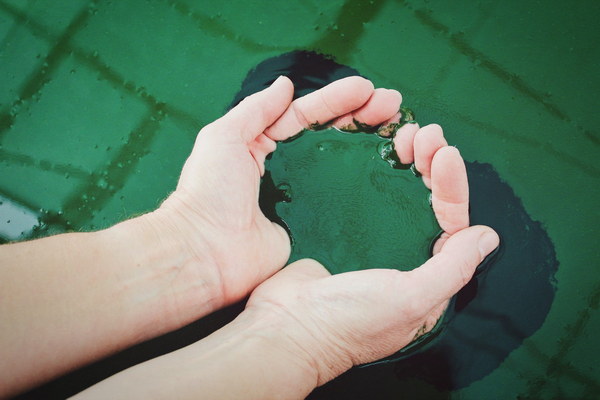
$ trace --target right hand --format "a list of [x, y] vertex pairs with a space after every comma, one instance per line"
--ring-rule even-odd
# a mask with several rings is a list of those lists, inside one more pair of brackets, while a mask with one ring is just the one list
[[257, 319], [271, 321], [270, 326], [276, 328], [281, 342], [287, 343], [288, 350], [286, 354], [294, 356], [291, 365], [303, 365], [305, 370], [312, 370], [315, 374], [314, 381], [320, 386], [354, 366], [378, 360], [396, 352], [433, 327], [443, 312], [449, 299], [469, 281], [478, 265], [500, 243], [497, 234], [488, 227], [474, 226], [460, 231], [449, 237], [440, 252], [420, 267], [408, 272], [389, 269], [372, 269], [339, 274], [331, 276], [323, 266], [314, 260], [304, 259], [293, 263], [259, 286], [252, 294], [247, 305], [247, 311]]
[[397, 134], [395, 140], [399, 157], [403, 163], [414, 162], [427, 186], [432, 188], [432, 205], [438, 221], [444, 232], [434, 247], [434, 256], [417, 269], [407, 272], [385, 269], [375, 269], [352, 272], [331, 276], [323, 266], [314, 260], [300, 260], [290, 265], [262, 284], [253, 292], [247, 305], [248, 314], [273, 322], [294, 351], [288, 352], [302, 357], [307, 370], [315, 370], [319, 386], [353, 366], [378, 360], [394, 353], [434, 327], [446, 308], [449, 300], [470, 280], [477, 266], [499, 243], [498, 235], [490, 228], [482, 226], [468, 227], [468, 186], [465, 166], [457, 149], [446, 145], [441, 128], [437, 125], [422, 127], [406, 124]]

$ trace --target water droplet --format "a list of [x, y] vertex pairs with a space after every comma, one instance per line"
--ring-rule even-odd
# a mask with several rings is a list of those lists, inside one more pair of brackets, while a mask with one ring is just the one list
[[108, 183], [105, 178], [100, 178], [97, 182], [97, 186], [103, 189], [106, 189], [108, 187]]

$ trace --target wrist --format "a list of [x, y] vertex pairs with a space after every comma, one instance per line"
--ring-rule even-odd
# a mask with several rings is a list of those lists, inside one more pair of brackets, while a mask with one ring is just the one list
[[250, 311], [243, 311], [235, 320], [207, 337], [189, 346], [130, 368], [95, 385], [80, 394], [81, 398], [104, 398], [108, 393], [117, 398], [171, 398], [268, 399], [304, 399], [317, 385], [317, 377], [316, 370], [306, 363], [304, 357], [298, 355], [297, 348], [284, 337], [278, 320]]
[[122, 302], [131, 306], [131, 317], [135, 320], [139, 336], [149, 338], [181, 327], [223, 306], [220, 274], [208, 254], [204, 255], [199, 252], [192, 252], [165, 220], [169, 217], [158, 210], [133, 219], [125, 221], [105, 230], [96, 233], [115, 256], [114, 273], [118, 275]]
[[243, 338], [248, 344], [249, 351], [261, 358], [265, 371], [265, 378], [269, 380], [274, 392], [282, 388], [303, 395], [291, 398], [303, 398], [319, 385], [319, 371], [312, 355], [311, 349], [306, 347], [306, 343], [299, 340], [293, 333], [294, 325], [286, 319], [274, 314], [268, 315], [248, 307], [233, 323], [231, 328], [244, 332]]
[[190, 351], [196, 354], [194, 365], [190, 366], [190, 380], [198, 383], [213, 398], [283, 399], [304, 399], [318, 384], [318, 372], [312, 364], [304, 349], [293, 341], [281, 324], [282, 320], [251, 310], [245, 310], [232, 322], [211, 335], [190, 347]]
[[297, 365], [305, 371], [310, 371], [310, 378], [313, 383], [311, 390], [330, 381], [353, 367], [353, 362], [347, 351], [334, 340], [336, 336], [326, 332], [327, 328], [310, 319], [303, 318], [302, 316], [308, 316], [315, 311], [301, 308], [295, 309], [294, 315], [288, 310], [275, 304], [268, 304], [255, 307], [250, 304], [243, 313], [256, 316], [252, 317], [257, 320], [255, 332], [265, 341], [265, 346], [270, 346], [277, 352], [282, 359], [286, 359], [292, 364]]

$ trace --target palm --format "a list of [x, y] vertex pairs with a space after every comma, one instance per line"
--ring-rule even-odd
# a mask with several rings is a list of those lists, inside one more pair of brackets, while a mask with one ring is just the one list
[[[422, 267], [408, 273], [391, 270], [368, 270], [342, 274], [331, 277], [318, 263], [302, 259], [262, 285], [252, 295], [248, 306], [261, 308], [270, 304], [283, 304], [284, 308], [303, 308], [299, 310], [288, 310], [295, 315], [305, 315], [309, 318], [314, 317], [310, 309], [319, 309], [318, 321], [308, 321], [307, 325], [320, 326], [322, 330], [330, 331], [339, 345], [328, 343], [331, 348], [346, 348], [359, 352], [349, 361], [350, 365], [374, 360], [389, 354], [406, 345], [417, 336], [433, 328], [447, 306], [449, 297], [458, 290], [472, 270], [481, 260], [482, 256], [476, 247], [469, 248], [468, 244], [485, 231], [480, 227], [465, 229], [469, 226], [468, 203], [468, 183], [464, 163], [457, 149], [448, 146], [439, 125], [431, 125], [421, 128], [416, 124], [406, 124], [398, 131], [394, 140], [399, 158], [404, 163], [414, 163], [423, 176], [424, 184], [432, 190], [432, 204], [437, 219], [444, 232], [434, 247], [434, 257]], [[302, 296], [303, 303], [297, 304], [294, 296], [288, 296], [283, 293], [297, 291], [310, 292], [311, 296]], [[392, 302], [394, 307], [376, 307], [387, 301]], [[445, 278], [436, 282], [432, 280], [435, 275]], [[333, 302], [332, 307], [322, 308], [322, 304]], [[440, 286], [441, 297], [437, 297], [436, 285]], [[374, 349], [366, 337], [378, 344]], [[405, 309], [407, 304], [411, 306], [408, 315]], [[471, 271], [459, 271], [468, 267]], [[392, 335], [394, 340], [385, 340]]]
[[[290, 254], [289, 239], [283, 228], [267, 219], [258, 206], [259, 179], [264, 172], [264, 158], [276, 148], [276, 140], [283, 140], [316, 123], [332, 120], [357, 117], [369, 124], [379, 124], [394, 116], [400, 105], [399, 92], [382, 89], [374, 90], [372, 84], [363, 78], [353, 77], [335, 82], [320, 90], [292, 102], [293, 88], [288, 79], [282, 79], [269, 88], [247, 98], [222, 118], [205, 127], [199, 134], [193, 151], [184, 168], [176, 191], [169, 200], [184, 218], [185, 224], [197, 231], [196, 235], [204, 238], [213, 258], [219, 266], [227, 303], [237, 300], [284, 265]], [[209, 238], [202, 232], [212, 232]]]
[[[498, 237], [488, 228], [479, 226], [469, 228], [468, 203], [468, 184], [464, 163], [457, 149], [447, 146], [440, 126], [432, 125], [421, 128], [416, 124], [402, 126], [394, 139], [399, 157], [403, 163], [414, 163], [423, 176], [423, 181], [432, 191], [432, 206], [444, 233], [434, 248], [434, 256], [422, 266], [410, 272], [376, 269], [352, 272], [331, 276], [317, 261], [305, 259], [292, 264], [256, 289], [249, 300], [247, 307], [268, 314], [273, 312], [285, 316], [293, 316], [292, 320], [283, 323], [289, 325], [293, 343], [302, 343], [307, 354], [312, 354], [312, 362], [319, 370], [319, 385], [354, 365], [374, 361], [389, 355], [408, 344], [416, 337], [432, 329], [446, 308], [450, 297], [466, 284], [476, 267], [498, 242]], [[488, 242], [483, 245], [482, 238], [487, 235]]]

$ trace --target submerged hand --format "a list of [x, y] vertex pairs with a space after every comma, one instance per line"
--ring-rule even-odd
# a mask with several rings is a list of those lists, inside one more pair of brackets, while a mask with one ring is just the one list
[[374, 88], [368, 80], [358, 77], [345, 78], [292, 102], [293, 86], [289, 79], [281, 77], [270, 87], [245, 99], [223, 117], [203, 128], [198, 136], [192, 153], [185, 164], [177, 189], [163, 204], [157, 213], [162, 223], [178, 235], [199, 258], [208, 256], [217, 269], [224, 305], [240, 299], [258, 284], [282, 267], [288, 259], [290, 251], [289, 238], [283, 228], [267, 219], [258, 207], [258, 190], [266, 156], [277, 148], [275, 140], [282, 140], [296, 134], [306, 128], [342, 117], [354, 116], [373, 124], [381, 123], [398, 111], [401, 99], [398, 92]]

